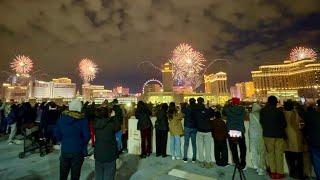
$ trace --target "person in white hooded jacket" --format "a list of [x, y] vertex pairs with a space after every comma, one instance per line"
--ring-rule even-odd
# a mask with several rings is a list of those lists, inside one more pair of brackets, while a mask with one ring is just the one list
[[254, 167], [257, 171], [259, 175], [265, 175], [265, 147], [263, 137], [263, 133], [262, 128], [260, 122], [260, 112], [261, 108], [259, 104], [255, 103], [252, 106], [252, 111], [249, 116], [250, 117], [249, 126], [249, 149], [251, 161]]

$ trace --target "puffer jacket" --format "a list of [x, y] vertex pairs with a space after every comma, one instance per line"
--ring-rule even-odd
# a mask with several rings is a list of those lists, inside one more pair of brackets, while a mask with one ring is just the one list
[[84, 116], [84, 114], [78, 112], [72, 111], [64, 111], [61, 116], [57, 123], [55, 131], [55, 136], [60, 143], [61, 141], [61, 153], [79, 153], [83, 155], [87, 155], [87, 145], [90, 139], [89, 127], [88, 126], [88, 121]]
[[182, 124], [181, 120], [182, 122], [183, 114], [179, 112], [174, 114], [173, 113], [173, 117], [171, 120], [169, 117], [169, 127], [170, 135], [173, 136], [180, 136], [184, 134]]
[[103, 163], [106, 162], [110, 162], [115, 160], [118, 158], [118, 154], [116, 138], [115, 134], [119, 128], [120, 126], [120, 122], [114, 117], [110, 118], [96, 117], [95, 121], [94, 122], [94, 127], [95, 135], [96, 139], [94, 152], [95, 160]]

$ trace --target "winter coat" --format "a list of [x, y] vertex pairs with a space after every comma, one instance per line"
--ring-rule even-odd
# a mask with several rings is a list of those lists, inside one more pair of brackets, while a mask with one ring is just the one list
[[135, 116], [138, 121], [137, 126], [137, 130], [140, 130], [148, 128], [152, 128], [152, 123], [150, 117], [152, 114], [150, 110], [146, 109], [144, 110], [136, 110], [135, 115]]
[[306, 115], [305, 124], [305, 130], [310, 147], [311, 146], [315, 148], [320, 148], [320, 111], [318, 110], [309, 110]]
[[197, 131], [202, 132], [210, 132], [212, 131], [211, 127], [211, 123], [210, 118], [213, 118], [214, 116], [214, 111], [211, 109], [206, 108], [205, 105], [201, 104], [198, 104], [195, 109], [194, 114], [195, 119], [196, 121], [197, 127]]
[[285, 129], [287, 125], [285, 119], [283, 112], [275, 106], [267, 105], [265, 107], [261, 109], [260, 114], [260, 121], [263, 131], [263, 135], [264, 137], [275, 138], [284, 138], [285, 136]]
[[286, 130], [285, 128], [286, 136], [285, 142], [286, 144], [286, 151], [293, 152], [303, 152], [304, 149], [303, 144], [303, 136], [302, 132], [300, 128], [300, 124], [302, 121], [302, 120], [298, 114], [297, 111], [293, 110], [291, 111], [284, 111], [284, 114], [287, 125]]
[[33, 108], [24, 108], [23, 110], [23, 114], [22, 116], [24, 125], [25, 124], [31, 124], [35, 122], [36, 118], [36, 110]]
[[158, 119], [155, 122], [155, 127], [157, 130], [168, 131], [169, 129], [169, 124], [168, 119], [167, 112], [163, 111], [164, 110], [159, 110], [157, 113], [156, 118]]
[[184, 127], [191, 128], [195, 129], [197, 126], [195, 118], [195, 107], [193, 106], [189, 106], [187, 107], [183, 109], [182, 108], [182, 112], [184, 115]]
[[88, 124], [88, 120], [83, 117], [85, 116], [81, 113], [73, 111], [64, 111], [61, 116], [57, 123], [55, 131], [55, 135], [58, 141], [61, 142], [61, 153], [79, 153], [83, 155], [87, 155], [87, 145], [89, 141], [90, 137], [89, 129]]
[[173, 136], [180, 136], [184, 134], [182, 124], [181, 120], [182, 122], [183, 114], [179, 112], [174, 114], [173, 113], [173, 118], [171, 119], [169, 119], [169, 127], [170, 135]]
[[120, 123], [114, 117], [110, 118], [106, 118], [96, 117], [94, 123], [95, 139], [96, 137], [94, 152], [95, 160], [102, 163], [106, 162], [110, 162], [116, 160], [118, 157], [118, 152], [116, 138], [115, 134], [120, 127]]
[[60, 113], [58, 109], [57, 108], [53, 109], [52, 110], [49, 106], [49, 108], [44, 115], [46, 116], [44, 118], [46, 122], [46, 125], [56, 125], [57, 122], [60, 116]]
[[235, 105], [225, 105], [222, 112], [223, 115], [227, 116], [227, 120], [226, 123], [228, 130], [235, 130], [240, 131], [243, 133], [245, 133], [244, 119], [246, 114], [245, 108], [241, 106]]
[[226, 140], [228, 136], [228, 132], [226, 124], [223, 119], [222, 119], [218, 118], [220, 119], [215, 119], [212, 121], [211, 122], [212, 132], [212, 136], [214, 139], [219, 141]]

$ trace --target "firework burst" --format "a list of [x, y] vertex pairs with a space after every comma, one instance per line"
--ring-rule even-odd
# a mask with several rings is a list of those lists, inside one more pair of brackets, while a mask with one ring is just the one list
[[98, 71], [97, 65], [91, 60], [87, 58], [80, 60], [79, 67], [80, 75], [84, 82], [84, 83], [88, 83], [94, 80], [95, 79], [97, 71]]
[[296, 61], [304, 59], [315, 59], [317, 58], [317, 54], [316, 53], [313, 49], [309, 48], [301, 47], [295, 47], [295, 48], [291, 50], [290, 55], [290, 60], [292, 61]]
[[18, 74], [27, 74], [31, 71], [33, 67], [33, 63], [31, 59], [28, 57], [23, 55], [20, 55], [16, 56], [11, 64], [11, 68]]
[[173, 67], [173, 78], [178, 82], [182, 82], [184, 85], [191, 86], [194, 88], [196, 88], [201, 84], [201, 80], [203, 68], [204, 64], [202, 63], [206, 61], [205, 59], [201, 53], [195, 50], [188, 44], [180, 44], [174, 49], [172, 59], [169, 61], [172, 63]]

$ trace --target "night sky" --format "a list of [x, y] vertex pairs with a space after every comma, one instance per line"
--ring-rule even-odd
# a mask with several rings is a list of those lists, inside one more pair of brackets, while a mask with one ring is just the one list
[[[34, 61], [36, 70], [41, 70], [47, 74], [46, 78], [65, 76], [70, 77], [80, 85], [81, 81], [78, 76], [77, 65], [81, 58], [87, 57], [93, 59], [98, 65], [100, 70], [94, 83], [106, 85], [109, 89], [115, 85], [120, 84], [128, 86], [134, 91], [140, 90], [144, 81], [151, 78], [161, 78], [155, 70], [147, 64], [137, 65], [143, 61], [149, 61], [158, 66], [169, 58], [173, 49], [180, 43], [189, 43], [196, 49], [203, 53], [208, 61], [218, 58], [228, 59], [231, 63], [220, 62], [211, 68], [209, 72], [227, 71], [231, 84], [238, 81], [245, 81], [251, 79], [250, 71], [262, 64], [280, 62], [287, 58], [290, 49], [296, 46], [305, 46], [314, 48], [319, 54], [320, 44], [320, 0], [0, 0], [0, 71], [8, 70], [9, 64], [15, 55], [22, 54], [30, 56]], [[0, 77], [1, 81], [6, 78], [6, 74], [1, 72]]]

